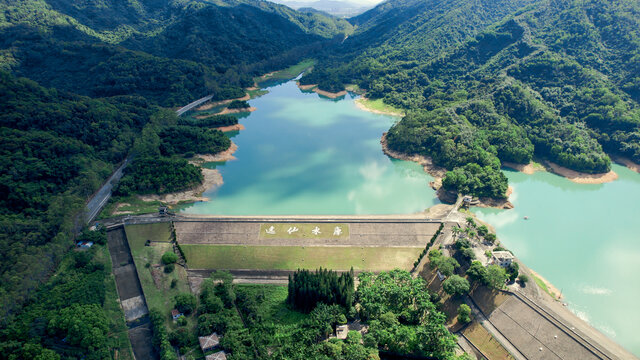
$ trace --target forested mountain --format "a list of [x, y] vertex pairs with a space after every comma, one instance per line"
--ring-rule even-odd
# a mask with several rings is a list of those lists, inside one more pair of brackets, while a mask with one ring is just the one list
[[[506, 188], [506, 179], [498, 173], [501, 160], [526, 164], [535, 155], [572, 169], [589, 173], [609, 172], [611, 160], [607, 154], [627, 157], [636, 162], [640, 162], [640, 77], [640, 4], [636, 1], [554, 0], [532, 1], [432, 1], [390, 0], [351, 20], [361, 28], [340, 47], [337, 54], [318, 66], [315, 72], [302, 79], [302, 83], [315, 83], [319, 75], [331, 81], [323, 86], [335, 90], [352, 83], [359, 85], [371, 98], [382, 98], [387, 103], [410, 110], [410, 114], [390, 130], [388, 137], [390, 147], [395, 150], [432, 156], [436, 163], [451, 170], [444, 182], [445, 188], [482, 196], [500, 197]], [[366, 48], [360, 54], [343, 55], [350, 42], [357, 48]]]
[[[0, 340], [3, 357], [34, 358], [22, 352], [27, 330], [17, 340], [11, 327], [16, 326], [23, 330], [32, 325], [15, 319], [38, 290], [44, 298], [51, 289], [41, 287], [71, 246], [78, 213], [89, 195], [93, 193], [135, 146], [151, 153], [138, 156], [127, 173], [121, 192], [167, 192], [182, 189], [202, 180], [201, 170], [180, 157], [186, 152], [225, 150], [231, 142], [222, 133], [196, 127], [178, 126], [174, 111], [160, 108], [184, 105], [210, 93], [217, 99], [237, 98], [246, 94], [242, 88], [253, 85], [253, 76], [291, 65], [329, 42], [339, 42], [352, 27], [348, 22], [324, 15], [300, 13], [286, 7], [260, 1], [118, 0], [106, 1], [58, 0], [0, 0], [0, 130], [2, 134], [0, 176], [0, 223], [3, 229], [0, 240]], [[74, 271], [63, 270], [62, 279]]]

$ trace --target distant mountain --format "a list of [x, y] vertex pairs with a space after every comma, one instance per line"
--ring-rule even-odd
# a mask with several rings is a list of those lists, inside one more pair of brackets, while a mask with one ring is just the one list
[[308, 12], [308, 9], [312, 9], [339, 17], [352, 17], [362, 13], [370, 9], [372, 6], [364, 6], [360, 3], [345, 1], [333, 0], [308, 2], [302, 1], [276, 0], [275, 2], [283, 4], [303, 12]]

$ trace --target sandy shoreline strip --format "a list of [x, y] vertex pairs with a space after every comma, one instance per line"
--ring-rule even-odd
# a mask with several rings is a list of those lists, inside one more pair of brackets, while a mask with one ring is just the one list
[[509, 162], [502, 162], [502, 166], [510, 168], [518, 171], [528, 175], [534, 174], [537, 171], [544, 171], [544, 169], [536, 166], [532, 163], [526, 164], [521, 164]]
[[319, 89], [317, 84], [302, 85], [298, 82], [296, 82], [297, 86], [302, 90], [306, 91], [310, 90], [317, 93], [318, 94], [329, 98], [334, 99], [347, 95], [347, 91], [345, 90], [335, 93]]
[[209, 198], [201, 196], [204, 192], [213, 188], [221, 186], [224, 182], [220, 172], [216, 169], [210, 169], [201, 167], [202, 163], [209, 162], [225, 161], [237, 159], [232, 155], [237, 149], [237, 145], [232, 142], [230, 147], [226, 151], [215, 154], [197, 154], [190, 163], [201, 168], [203, 176], [203, 182], [194, 188], [183, 191], [160, 195], [156, 194], [138, 196], [142, 201], [159, 201], [171, 205], [176, 205], [180, 203], [191, 202], [208, 201]]
[[606, 173], [596, 174], [590, 174], [578, 172], [561, 166], [546, 160], [546, 164], [551, 172], [564, 177], [573, 182], [583, 184], [599, 184], [604, 183], [611, 182], [617, 179], [618, 175], [614, 171], [610, 171]]
[[360, 98], [355, 100], [354, 102], [357, 108], [361, 110], [377, 114], [402, 117], [406, 115], [402, 112], [384, 111], [370, 108], [365, 105], [365, 101], [369, 100], [364, 95]]
[[640, 164], [635, 163], [632, 161], [626, 158], [622, 157], [615, 157], [614, 161], [625, 166], [631, 170], [640, 173]]
[[215, 107], [223, 105], [230, 103], [235, 100], [242, 101], [247, 101], [251, 99], [249, 94], [245, 94], [245, 96], [239, 98], [233, 99], [222, 100], [213, 102], [209, 102], [195, 109], [197, 111], [202, 111], [209, 110]]
[[257, 108], [255, 107], [247, 107], [249, 108], [232, 109], [226, 108], [220, 112], [216, 113], [215, 115], [233, 114], [240, 113], [253, 112], [257, 110]]
[[246, 129], [244, 125], [242, 124], [234, 124], [236, 125], [232, 125], [214, 128], [215, 129], [224, 132], [237, 131], [244, 130]]

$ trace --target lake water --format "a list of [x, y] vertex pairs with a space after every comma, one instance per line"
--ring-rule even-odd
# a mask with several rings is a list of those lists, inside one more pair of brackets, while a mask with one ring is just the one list
[[268, 88], [268, 94], [248, 102], [258, 110], [239, 121], [247, 128], [234, 135], [232, 139], [239, 147], [234, 156], [238, 159], [221, 164], [213, 164], [222, 174], [225, 184], [218, 189], [203, 193], [213, 201], [196, 203], [183, 208], [184, 212], [200, 214], [248, 215], [339, 214], [402, 214], [422, 211], [439, 202], [428, 184], [433, 178], [424, 173], [421, 166], [412, 162], [393, 160], [382, 153], [379, 137], [398, 119], [362, 111], [357, 108], [350, 94], [340, 101], [324, 98], [313, 92], [303, 92], [291, 81]]
[[594, 185], [576, 184], [562, 177], [545, 172], [528, 175], [513, 171], [505, 171], [514, 192], [509, 198], [516, 208], [511, 210], [480, 209], [474, 210], [478, 216], [495, 227], [500, 240], [528, 266], [543, 276], [561, 290], [570, 308], [579, 316], [635, 354], [640, 356], [640, 306], [640, 282], [638, 278], [640, 271], [640, 175], [622, 166], [613, 165], [613, 170], [618, 173], [619, 179], [610, 183]]
[[[338, 101], [323, 98], [316, 94], [301, 92], [293, 81], [269, 88], [268, 94], [249, 102], [259, 109], [239, 121], [247, 128], [232, 137], [237, 146], [236, 160], [221, 164], [210, 164], [221, 171], [225, 184], [216, 190], [204, 193], [213, 200], [185, 206], [183, 212], [202, 214], [248, 215], [325, 214], [397, 214], [421, 211], [439, 202], [427, 183], [432, 180], [416, 163], [388, 159], [381, 151], [380, 137], [397, 119], [358, 110], [350, 94]], [[515, 210], [476, 209], [477, 216], [496, 227], [498, 238], [525, 263], [561, 289], [566, 301], [574, 312], [636, 354], [640, 356], [640, 308], [638, 304], [640, 297], [640, 190], [640, 175], [620, 166], [613, 165], [620, 178], [612, 183], [597, 185], [575, 184], [564, 178], [544, 172], [527, 175], [513, 171], [505, 171], [514, 190], [511, 200]]]

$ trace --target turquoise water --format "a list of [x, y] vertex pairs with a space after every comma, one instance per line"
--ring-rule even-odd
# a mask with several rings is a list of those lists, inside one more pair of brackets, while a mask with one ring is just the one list
[[[183, 212], [202, 214], [249, 215], [318, 214], [394, 214], [418, 212], [439, 202], [427, 183], [432, 180], [417, 164], [390, 159], [382, 153], [379, 141], [381, 135], [397, 119], [358, 110], [349, 94], [343, 100], [330, 100], [313, 93], [301, 92], [292, 81], [269, 88], [270, 93], [249, 102], [259, 110], [240, 120], [247, 130], [231, 134], [238, 147], [237, 160], [208, 166], [220, 169], [225, 183], [220, 189], [204, 192], [212, 201], [193, 204], [184, 208]], [[637, 277], [640, 272], [640, 175], [620, 166], [613, 165], [620, 178], [612, 183], [597, 185], [576, 184], [556, 175], [544, 172], [527, 175], [512, 171], [505, 171], [514, 190], [511, 200], [516, 208], [511, 210], [477, 209], [476, 214], [496, 228], [499, 239], [525, 263], [561, 289], [570, 308], [594, 326], [640, 356], [640, 309], [637, 305], [640, 298], [640, 288]]]
[[370, 113], [357, 109], [350, 94], [341, 100], [331, 100], [310, 92], [303, 92], [291, 81], [268, 88], [268, 94], [248, 102], [258, 110], [239, 120], [246, 128], [233, 136], [233, 140], [239, 147], [234, 155], [237, 160], [211, 165], [220, 170], [225, 183], [219, 189], [205, 192], [212, 201], [196, 203], [183, 208], [183, 212], [202, 214], [246, 215], [341, 214], [402, 214], [422, 211], [439, 202], [427, 184], [433, 179], [413, 162], [392, 160], [381, 152], [380, 137], [398, 118]]
[[477, 216], [496, 227], [498, 238], [527, 265], [543, 276], [561, 290], [570, 308], [579, 316], [635, 354], [640, 356], [640, 307], [640, 282], [638, 278], [640, 272], [640, 175], [622, 166], [614, 165], [613, 170], [618, 173], [619, 179], [610, 183], [594, 185], [576, 184], [564, 178], [545, 172], [528, 175], [512, 171], [505, 171], [514, 192], [510, 198], [516, 209], [511, 210], [475, 209]]

